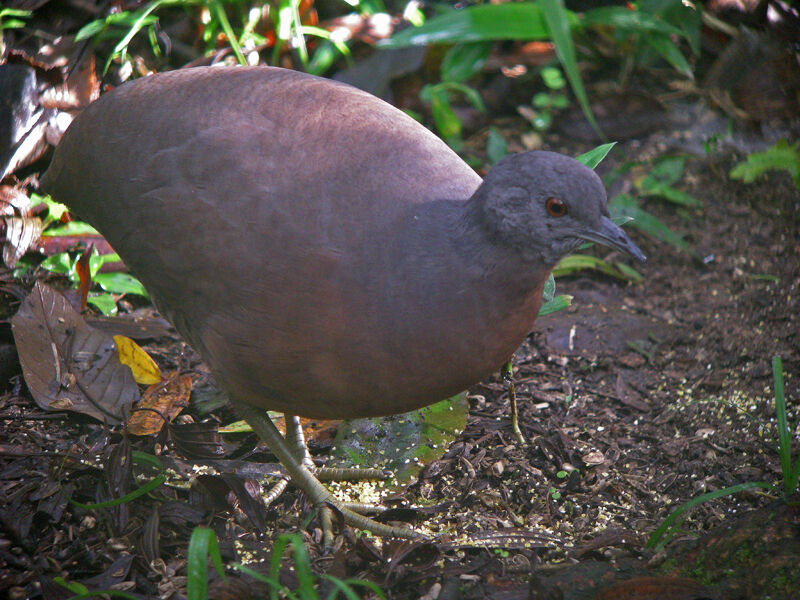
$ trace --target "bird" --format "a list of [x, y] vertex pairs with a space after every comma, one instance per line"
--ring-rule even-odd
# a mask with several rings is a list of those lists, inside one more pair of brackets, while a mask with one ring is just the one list
[[[505, 156], [482, 178], [439, 138], [401, 110], [355, 87], [299, 72], [273, 67], [195, 67], [151, 75], [124, 84], [96, 100], [75, 118], [59, 143], [41, 183], [42, 189], [99, 230], [150, 294], [155, 306], [204, 360], [238, 412], [262, 438], [316, 507], [336, 507], [348, 525], [388, 536], [414, 537], [414, 530], [381, 524], [338, 503], [317, 477], [303, 441], [298, 416], [335, 419], [391, 415], [411, 411], [466, 390], [506, 363], [531, 330], [542, 302], [543, 287], [557, 261], [587, 241], [597, 242], [642, 261], [646, 257], [627, 234], [609, 218], [605, 188], [595, 172], [562, 153], [534, 151]], [[277, 430], [265, 410], [280, 411], [288, 417], [286, 437]]]

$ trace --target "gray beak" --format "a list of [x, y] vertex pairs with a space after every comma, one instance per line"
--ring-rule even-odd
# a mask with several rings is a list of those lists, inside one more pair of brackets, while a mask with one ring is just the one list
[[646, 257], [640, 249], [636, 246], [622, 229], [611, 221], [609, 218], [604, 216], [598, 229], [590, 230], [584, 230], [577, 233], [578, 237], [585, 240], [595, 242], [618, 250], [642, 262], [646, 261]]

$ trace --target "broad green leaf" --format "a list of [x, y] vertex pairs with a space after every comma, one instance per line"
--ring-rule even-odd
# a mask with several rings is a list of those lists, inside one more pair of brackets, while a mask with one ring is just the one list
[[72, 269], [73, 261], [72, 257], [67, 252], [63, 252], [48, 257], [41, 262], [39, 266], [43, 269], [47, 270], [53, 273], [64, 275], [68, 275]]
[[691, 207], [697, 207], [702, 206], [702, 202], [696, 198], [686, 193], [660, 182], [651, 182], [647, 183], [643, 182], [641, 186], [641, 192], [645, 195], [659, 197], [679, 205]]
[[587, 26], [603, 25], [613, 27], [633, 33], [645, 34], [652, 33], [660, 33], [670, 35], [683, 35], [683, 31], [658, 17], [635, 10], [631, 10], [624, 6], [599, 7], [598, 8], [587, 11], [581, 21], [582, 25]]
[[[429, 20], [420, 27], [406, 29], [379, 43], [383, 47], [396, 48], [437, 43], [457, 43], [500, 40], [522, 40], [549, 39], [549, 32], [544, 16], [542, 7], [538, 3], [523, 2], [519, 3], [484, 4], [457, 10], [451, 10]], [[571, 26], [577, 25], [577, 19], [573, 13], [569, 13]]]
[[701, 9], [695, 4], [678, 0], [641, 0], [638, 4], [638, 8], [641, 12], [649, 15], [658, 16], [668, 23], [677, 26], [684, 34], [694, 54], [698, 55], [700, 51]]
[[621, 280], [637, 282], [643, 278], [635, 270], [631, 269], [624, 271], [620, 270], [617, 266], [594, 256], [578, 254], [573, 254], [563, 258], [556, 266], [553, 271], [556, 277], [572, 274], [579, 271], [589, 269], [598, 271]]
[[551, 273], [548, 277], [545, 283], [543, 290], [543, 302], [545, 303], [549, 302], [553, 299], [555, 295], [556, 285], [554, 275]]
[[86, 223], [81, 221], [72, 221], [60, 226], [51, 227], [46, 231], [46, 236], [50, 237], [82, 235], [91, 234], [98, 234], [97, 230]]
[[93, 278], [96, 283], [104, 290], [111, 293], [122, 294], [134, 294], [148, 298], [149, 296], [143, 285], [134, 277], [128, 273], [118, 272], [112, 273], [98, 273]]
[[419, 410], [389, 417], [351, 420], [340, 425], [334, 444], [336, 448], [334, 455], [339, 466], [374, 467], [391, 470], [398, 482], [406, 481], [419, 471], [420, 467], [439, 457], [456, 434], [464, 428], [466, 423], [467, 403], [464, 393]]
[[656, 160], [648, 173], [648, 176], [654, 178], [663, 183], [670, 185], [679, 181], [683, 174], [686, 160], [684, 156], [669, 156]]
[[694, 79], [694, 75], [691, 67], [675, 43], [665, 34], [652, 33], [652, 34], [643, 36], [644, 41], [652, 48], [677, 71], [689, 79]]
[[462, 128], [462, 124], [460, 120], [453, 110], [446, 92], [434, 92], [431, 97], [431, 109], [434, 123], [438, 132], [451, 146], [455, 143], [458, 144]]
[[660, 220], [650, 213], [640, 208], [635, 199], [627, 194], [620, 194], [613, 199], [609, 206], [609, 210], [612, 216], [624, 216], [633, 218], [632, 226], [657, 239], [667, 243], [683, 251], [690, 252], [688, 245], [680, 236], [671, 230]]
[[493, 44], [489, 42], [476, 42], [464, 44], [457, 44], [449, 48], [442, 60], [440, 71], [442, 81], [459, 82], [465, 81], [480, 71], [485, 63]]
[[87, 303], [95, 307], [105, 316], [111, 316], [116, 314], [118, 309], [115, 300], [110, 294], [106, 293], [94, 294], [90, 293], [87, 299]]
[[557, 312], [568, 308], [571, 304], [573, 297], [569, 295], [557, 295], [543, 304], [538, 313], [538, 316], [543, 316]]

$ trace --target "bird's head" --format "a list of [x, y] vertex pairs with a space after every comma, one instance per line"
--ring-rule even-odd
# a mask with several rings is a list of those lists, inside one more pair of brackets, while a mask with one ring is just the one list
[[643, 262], [646, 257], [620, 227], [612, 222], [609, 216], [605, 188], [596, 173], [572, 158], [552, 152], [534, 151], [507, 156], [490, 170], [476, 194], [479, 200], [484, 221], [497, 240], [512, 246], [522, 254], [525, 260], [538, 261], [551, 267], [585, 241], [592, 241], [618, 250]]

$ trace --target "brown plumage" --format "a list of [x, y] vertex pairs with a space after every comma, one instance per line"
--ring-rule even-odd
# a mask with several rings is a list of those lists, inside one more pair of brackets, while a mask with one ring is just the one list
[[[60, 144], [43, 183], [46, 190], [97, 228], [145, 285], [161, 311], [202, 356], [235, 401], [296, 415], [336, 418], [382, 415], [412, 410], [458, 392], [500, 368], [530, 331], [539, 309], [543, 284], [557, 260], [588, 238], [612, 246], [640, 259], [642, 253], [608, 217], [605, 192], [597, 175], [574, 160], [554, 153], [535, 152], [506, 157], [483, 180], [440, 140], [404, 113], [355, 88], [298, 73], [274, 68], [199, 68], [152, 76], [127, 84], [99, 99], [75, 120]], [[554, 198], [563, 203], [566, 214], [553, 214], [546, 201]]]

